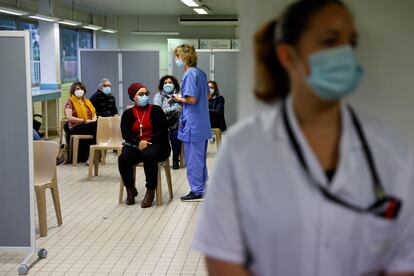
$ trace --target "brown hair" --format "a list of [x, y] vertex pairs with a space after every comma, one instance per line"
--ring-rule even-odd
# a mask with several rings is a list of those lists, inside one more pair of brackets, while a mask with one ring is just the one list
[[219, 89], [217, 84], [218, 83], [212, 80], [211, 80], [207, 82], [212, 84], [214, 88], [214, 92], [212, 96], [219, 96], [220, 94]]
[[188, 44], [184, 44], [175, 48], [175, 52], [174, 50], [176, 56], [178, 55], [183, 58], [184, 63], [188, 66], [190, 67], [194, 67], [197, 66], [198, 57], [194, 47], [192, 45]]
[[71, 85], [70, 89], [70, 93], [71, 97], [73, 95], [75, 91], [77, 86], [81, 87], [79, 88], [83, 90], [84, 90], [84, 94], [86, 94], [87, 90], [85, 85], [83, 83], [79, 82], [75, 82]]
[[265, 102], [269, 102], [285, 98], [288, 94], [290, 89], [290, 80], [287, 72], [280, 63], [276, 55], [276, 46], [280, 43], [285, 43], [296, 47], [300, 38], [306, 30], [312, 17], [321, 10], [330, 4], [335, 4], [346, 7], [344, 3], [340, 0], [300, 0], [289, 5], [279, 19], [275, 19], [269, 22], [256, 32], [254, 37], [256, 65], [255, 66], [255, 88], [254, 93], [257, 98]]
[[159, 82], [158, 90], [160, 91], [164, 90], [163, 89], [164, 82], [168, 79], [171, 79], [173, 83], [175, 89], [178, 93], [180, 90], [180, 85], [178, 81], [174, 76], [170, 75], [166, 75], [162, 77]]

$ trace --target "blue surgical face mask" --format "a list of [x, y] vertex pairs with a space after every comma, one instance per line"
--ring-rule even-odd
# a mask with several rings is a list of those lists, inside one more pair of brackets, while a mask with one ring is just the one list
[[176, 59], [175, 62], [178, 67], [183, 67], [184, 65], [184, 63], [182, 59]]
[[168, 93], [172, 93], [173, 92], [175, 88], [173, 83], [165, 83], [163, 86], [163, 90]]
[[103, 87], [102, 90], [103, 93], [107, 95], [109, 95], [111, 92], [111, 87]]
[[138, 100], [136, 102], [137, 105], [143, 107], [147, 106], [149, 102], [149, 96], [143, 95], [145, 96], [138, 96]]
[[308, 84], [317, 95], [323, 99], [330, 100], [337, 100], [354, 92], [362, 79], [364, 74], [363, 68], [358, 61], [354, 51], [351, 46], [348, 45], [327, 50], [324, 50], [310, 55], [309, 59], [310, 75], [305, 78]]

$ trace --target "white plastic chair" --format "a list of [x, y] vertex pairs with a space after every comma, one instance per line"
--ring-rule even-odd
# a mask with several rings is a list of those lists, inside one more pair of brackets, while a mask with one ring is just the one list
[[62, 225], [62, 218], [59, 195], [58, 186], [57, 184], [56, 161], [58, 147], [55, 141], [33, 141], [34, 157], [34, 178], [38, 212], [40, 237], [43, 237], [47, 235], [46, 199], [46, 188], [50, 188], [55, 209], [58, 225]]
[[[122, 144], [123, 140], [120, 126], [121, 118], [122, 117], [117, 116], [113, 117], [99, 117], [97, 124], [97, 134], [96, 138], [97, 144], [90, 146], [88, 180], [91, 180], [92, 176], [92, 172], [93, 166], [95, 169], [95, 176], [99, 175], [98, 174], [99, 160], [103, 157], [101, 153], [107, 150], [116, 150], [119, 156], [121, 154], [122, 148]], [[98, 152], [98, 154], [95, 153]]]

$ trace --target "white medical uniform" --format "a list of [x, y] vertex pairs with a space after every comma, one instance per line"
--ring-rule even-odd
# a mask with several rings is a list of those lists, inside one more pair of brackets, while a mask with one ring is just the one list
[[[293, 151], [283, 124], [279, 104], [273, 109], [254, 116], [230, 130], [216, 160], [214, 172], [210, 182], [193, 246], [206, 255], [216, 259], [238, 264], [245, 264], [247, 251], [253, 257], [248, 269], [256, 275], [281, 276], [295, 276], [324, 275], [328, 276], [379, 275], [381, 271], [392, 272], [414, 272], [414, 173], [413, 149], [410, 142], [399, 137], [395, 131], [372, 119], [357, 112], [370, 148], [374, 156], [376, 167], [387, 195], [396, 196], [404, 202], [397, 220], [387, 220], [371, 214], [360, 214], [338, 205], [326, 199], [311, 182]], [[348, 109], [342, 103], [342, 134], [340, 142], [340, 158], [334, 177], [330, 183], [299, 127], [292, 109], [291, 99], [287, 100], [288, 119], [303, 151], [312, 176], [338, 197], [358, 206], [367, 207], [376, 201], [370, 171]]]

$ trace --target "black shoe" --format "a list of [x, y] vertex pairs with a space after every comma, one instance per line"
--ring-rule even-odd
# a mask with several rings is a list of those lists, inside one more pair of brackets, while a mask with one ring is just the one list
[[173, 165], [172, 168], [173, 170], [177, 170], [180, 169], [180, 166], [178, 161], [173, 161]]
[[201, 195], [196, 195], [191, 192], [185, 196], [183, 196], [180, 198], [182, 202], [183, 201], [189, 202], [194, 201], [202, 201], [203, 197], [202, 193]]
[[64, 158], [60, 157], [57, 157], [56, 160], [56, 165], [58, 166], [64, 164], [65, 162]]

